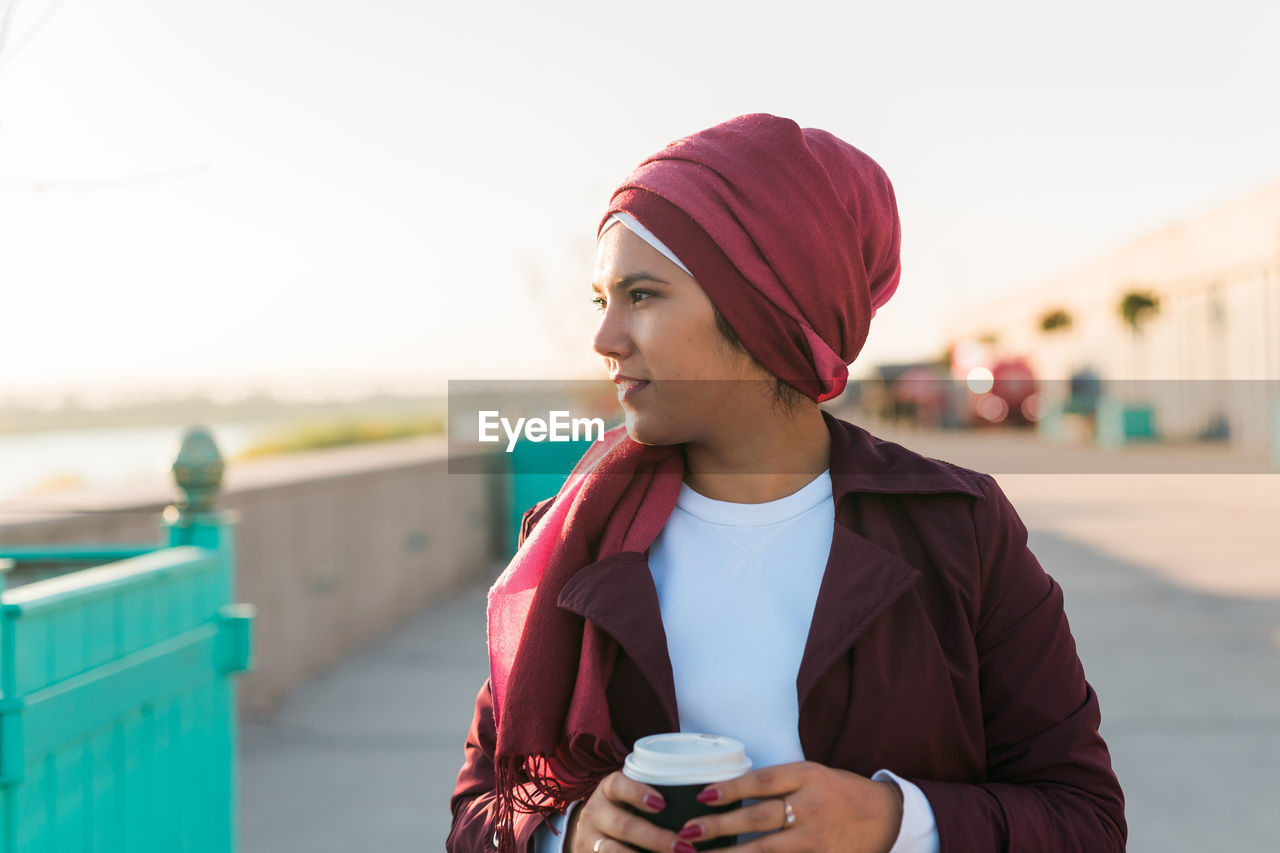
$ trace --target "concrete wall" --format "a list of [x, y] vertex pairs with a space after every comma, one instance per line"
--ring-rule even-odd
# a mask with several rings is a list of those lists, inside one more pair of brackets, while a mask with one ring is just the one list
[[[228, 465], [220, 507], [238, 512], [236, 601], [253, 603], [258, 609], [254, 642], [257, 669], [240, 680], [240, 712], [255, 716], [268, 714], [291, 690], [392, 629], [459, 584], [493, 570], [498, 557], [498, 532], [507, 517], [499, 477], [449, 472], [445, 439], [427, 438], [321, 451]], [[65, 544], [85, 542], [155, 542], [160, 512], [172, 499], [162, 483], [112, 494], [84, 492], [50, 498], [44, 513], [0, 517], [0, 541], [9, 544]], [[476, 456], [467, 462], [483, 471], [497, 458]]]

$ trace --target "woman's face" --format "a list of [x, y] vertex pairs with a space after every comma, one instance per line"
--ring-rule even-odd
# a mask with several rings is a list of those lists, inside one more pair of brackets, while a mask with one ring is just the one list
[[710, 441], [727, 427], [741, 429], [745, 419], [769, 401], [774, 378], [747, 354], [733, 348], [716, 329], [713, 304], [695, 279], [619, 222], [605, 232], [598, 243], [592, 288], [602, 317], [592, 343], [616, 385], [630, 436], [643, 444], [662, 445]]

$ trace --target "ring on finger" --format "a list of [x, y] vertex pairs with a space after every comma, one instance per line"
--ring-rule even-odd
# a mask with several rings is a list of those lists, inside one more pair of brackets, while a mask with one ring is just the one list
[[783, 797], [782, 804], [784, 808], [784, 821], [782, 827], [784, 829], [790, 827], [795, 824], [796, 816], [788, 798]]

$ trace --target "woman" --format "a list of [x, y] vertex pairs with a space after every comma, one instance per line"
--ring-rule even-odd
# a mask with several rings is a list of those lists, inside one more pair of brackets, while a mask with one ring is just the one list
[[[586, 453], [558, 495], [527, 512], [519, 552], [489, 594], [490, 678], [480, 692], [452, 807], [451, 850], [694, 851], [691, 843], [737, 833], [743, 850], [954, 851], [1122, 851], [1126, 838], [1123, 798], [1099, 732], [1099, 704], [1080, 667], [1057, 587], [1027, 548], [1026, 529], [992, 477], [915, 454], [824, 413], [817, 404], [841, 393], [876, 309], [890, 298], [899, 280], [899, 224], [891, 183], [872, 159], [828, 133], [758, 113], [737, 118], [675, 142], [641, 164], [615, 192], [600, 227], [593, 291], [602, 316], [593, 344], [615, 381], [627, 422]], [[743, 739], [757, 770], [705, 790], [703, 801], [738, 806], [670, 832], [634, 815], [664, 808], [658, 792], [617, 772], [633, 741], [646, 734], [703, 730]]]

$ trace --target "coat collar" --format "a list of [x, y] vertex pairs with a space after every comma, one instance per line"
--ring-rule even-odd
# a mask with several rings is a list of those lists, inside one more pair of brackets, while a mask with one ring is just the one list
[[891, 494], [923, 494], [955, 492], [982, 498], [983, 493], [978, 483], [979, 474], [947, 462], [923, 456], [898, 444], [878, 438], [860, 427], [837, 418], [824, 410], [822, 413], [831, 437], [830, 471], [835, 502], [838, 506], [845, 495], [854, 492], [865, 492]]
[[[892, 603], [914, 584], [921, 571], [842, 520], [841, 505], [853, 493], [906, 494], [960, 493], [982, 499], [977, 473], [920, 455], [823, 411], [831, 437], [830, 470], [836, 514], [833, 539], [797, 678], [797, 693], [802, 708], [827, 671]], [[589, 620], [610, 635], [634, 661], [656, 695], [664, 720], [655, 722], [655, 731], [679, 729], [673, 674], [656, 591], [645, 553], [631, 551], [615, 554], [584, 567], [563, 587], [558, 605]], [[820, 759], [832, 745], [822, 733], [800, 732], [806, 755]]]

